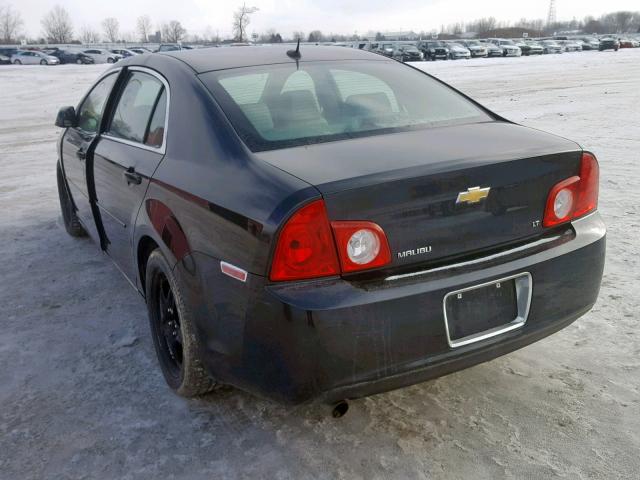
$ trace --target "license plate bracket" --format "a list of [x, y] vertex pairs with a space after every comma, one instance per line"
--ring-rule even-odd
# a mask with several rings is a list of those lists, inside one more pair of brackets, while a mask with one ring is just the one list
[[520, 328], [526, 323], [530, 305], [532, 289], [532, 281], [530, 273], [526, 272], [447, 293], [443, 300], [444, 318], [448, 344], [452, 349], [480, 341]]

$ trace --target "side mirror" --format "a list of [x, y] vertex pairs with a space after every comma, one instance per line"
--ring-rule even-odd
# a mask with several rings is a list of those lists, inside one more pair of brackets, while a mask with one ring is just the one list
[[67, 107], [62, 107], [59, 111], [56, 118], [55, 126], [64, 128], [73, 127], [77, 126], [77, 118], [74, 106], [69, 106]]

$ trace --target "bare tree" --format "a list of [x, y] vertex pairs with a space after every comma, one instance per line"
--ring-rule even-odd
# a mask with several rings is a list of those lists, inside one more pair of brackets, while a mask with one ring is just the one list
[[5, 6], [7, 7], [0, 6], [0, 41], [3, 43], [13, 43], [16, 39], [23, 24], [23, 21], [19, 12], [13, 10], [12, 6]]
[[113, 17], [108, 17], [102, 21], [102, 28], [105, 36], [108, 42], [114, 43], [118, 41], [119, 33], [119, 23], [117, 19]]
[[220, 37], [218, 31], [214, 32], [212, 27], [209, 24], [205, 29], [203, 33], [203, 38], [205, 42], [209, 42], [218, 43], [220, 42]]
[[56, 5], [42, 18], [41, 23], [45, 37], [51, 43], [68, 43], [72, 41], [73, 33], [73, 26], [69, 14], [63, 7]]
[[233, 22], [233, 27], [232, 25], [235, 41], [241, 42], [245, 40], [246, 29], [250, 22], [250, 16], [259, 10], [257, 7], [248, 7], [243, 3], [242, 7], [241, 7], [234, 13]]
[[614, 15], [617, 33], [625, 33], [629, 30], [634, 19], [634, 13], [630, 11], [617, 11]]
[[307, 42], [318, 42], [323, 41], [324, 37], [321, 31], [319, 30], [314, 30], [309, 33], [309, 34]]
[[147, 42], [148, 38], [151, 33], [151, 20], [148, 15], [144, 15], [137, 18], [137, 31], [139, 35], [142, 42]]
[[89, 26], [84, 25], [80, 32], [80, 39], [83, 44], [92, 44], [100, 42], [100, 34], [94, 29]]
[[300, 31], [294, 31], [293, 34], [293, 40], [295, 41], [299, 39], [302, 41], [304, 41], [305, 36], [304, 32]]
[[163, 42], [164, 41], [171, 43], [177, 43], [181, 41], [185, 36], [187, 32], [178, 20], [173, 20], [168, 23], [163, 24], [161, 29]]

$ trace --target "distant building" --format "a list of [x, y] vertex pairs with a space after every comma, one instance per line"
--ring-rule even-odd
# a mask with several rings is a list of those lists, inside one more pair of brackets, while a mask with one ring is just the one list
[[148, 42], [151, 43], [161, 43], [162, 41], [161, 31], [156, 31], [155, 34], [150, 34], [148, 37]]

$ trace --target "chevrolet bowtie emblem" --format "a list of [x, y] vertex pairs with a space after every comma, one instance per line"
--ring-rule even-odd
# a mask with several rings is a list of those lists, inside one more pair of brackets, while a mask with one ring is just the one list
[[456, 204], [464, 203], [471, 204], [479, 203], [482, 200], [488, 197], [490, 191], [490, 187], [482, 188], [476, 186], [468, 189], [464, 192], [460, 192], [457, 197]]

